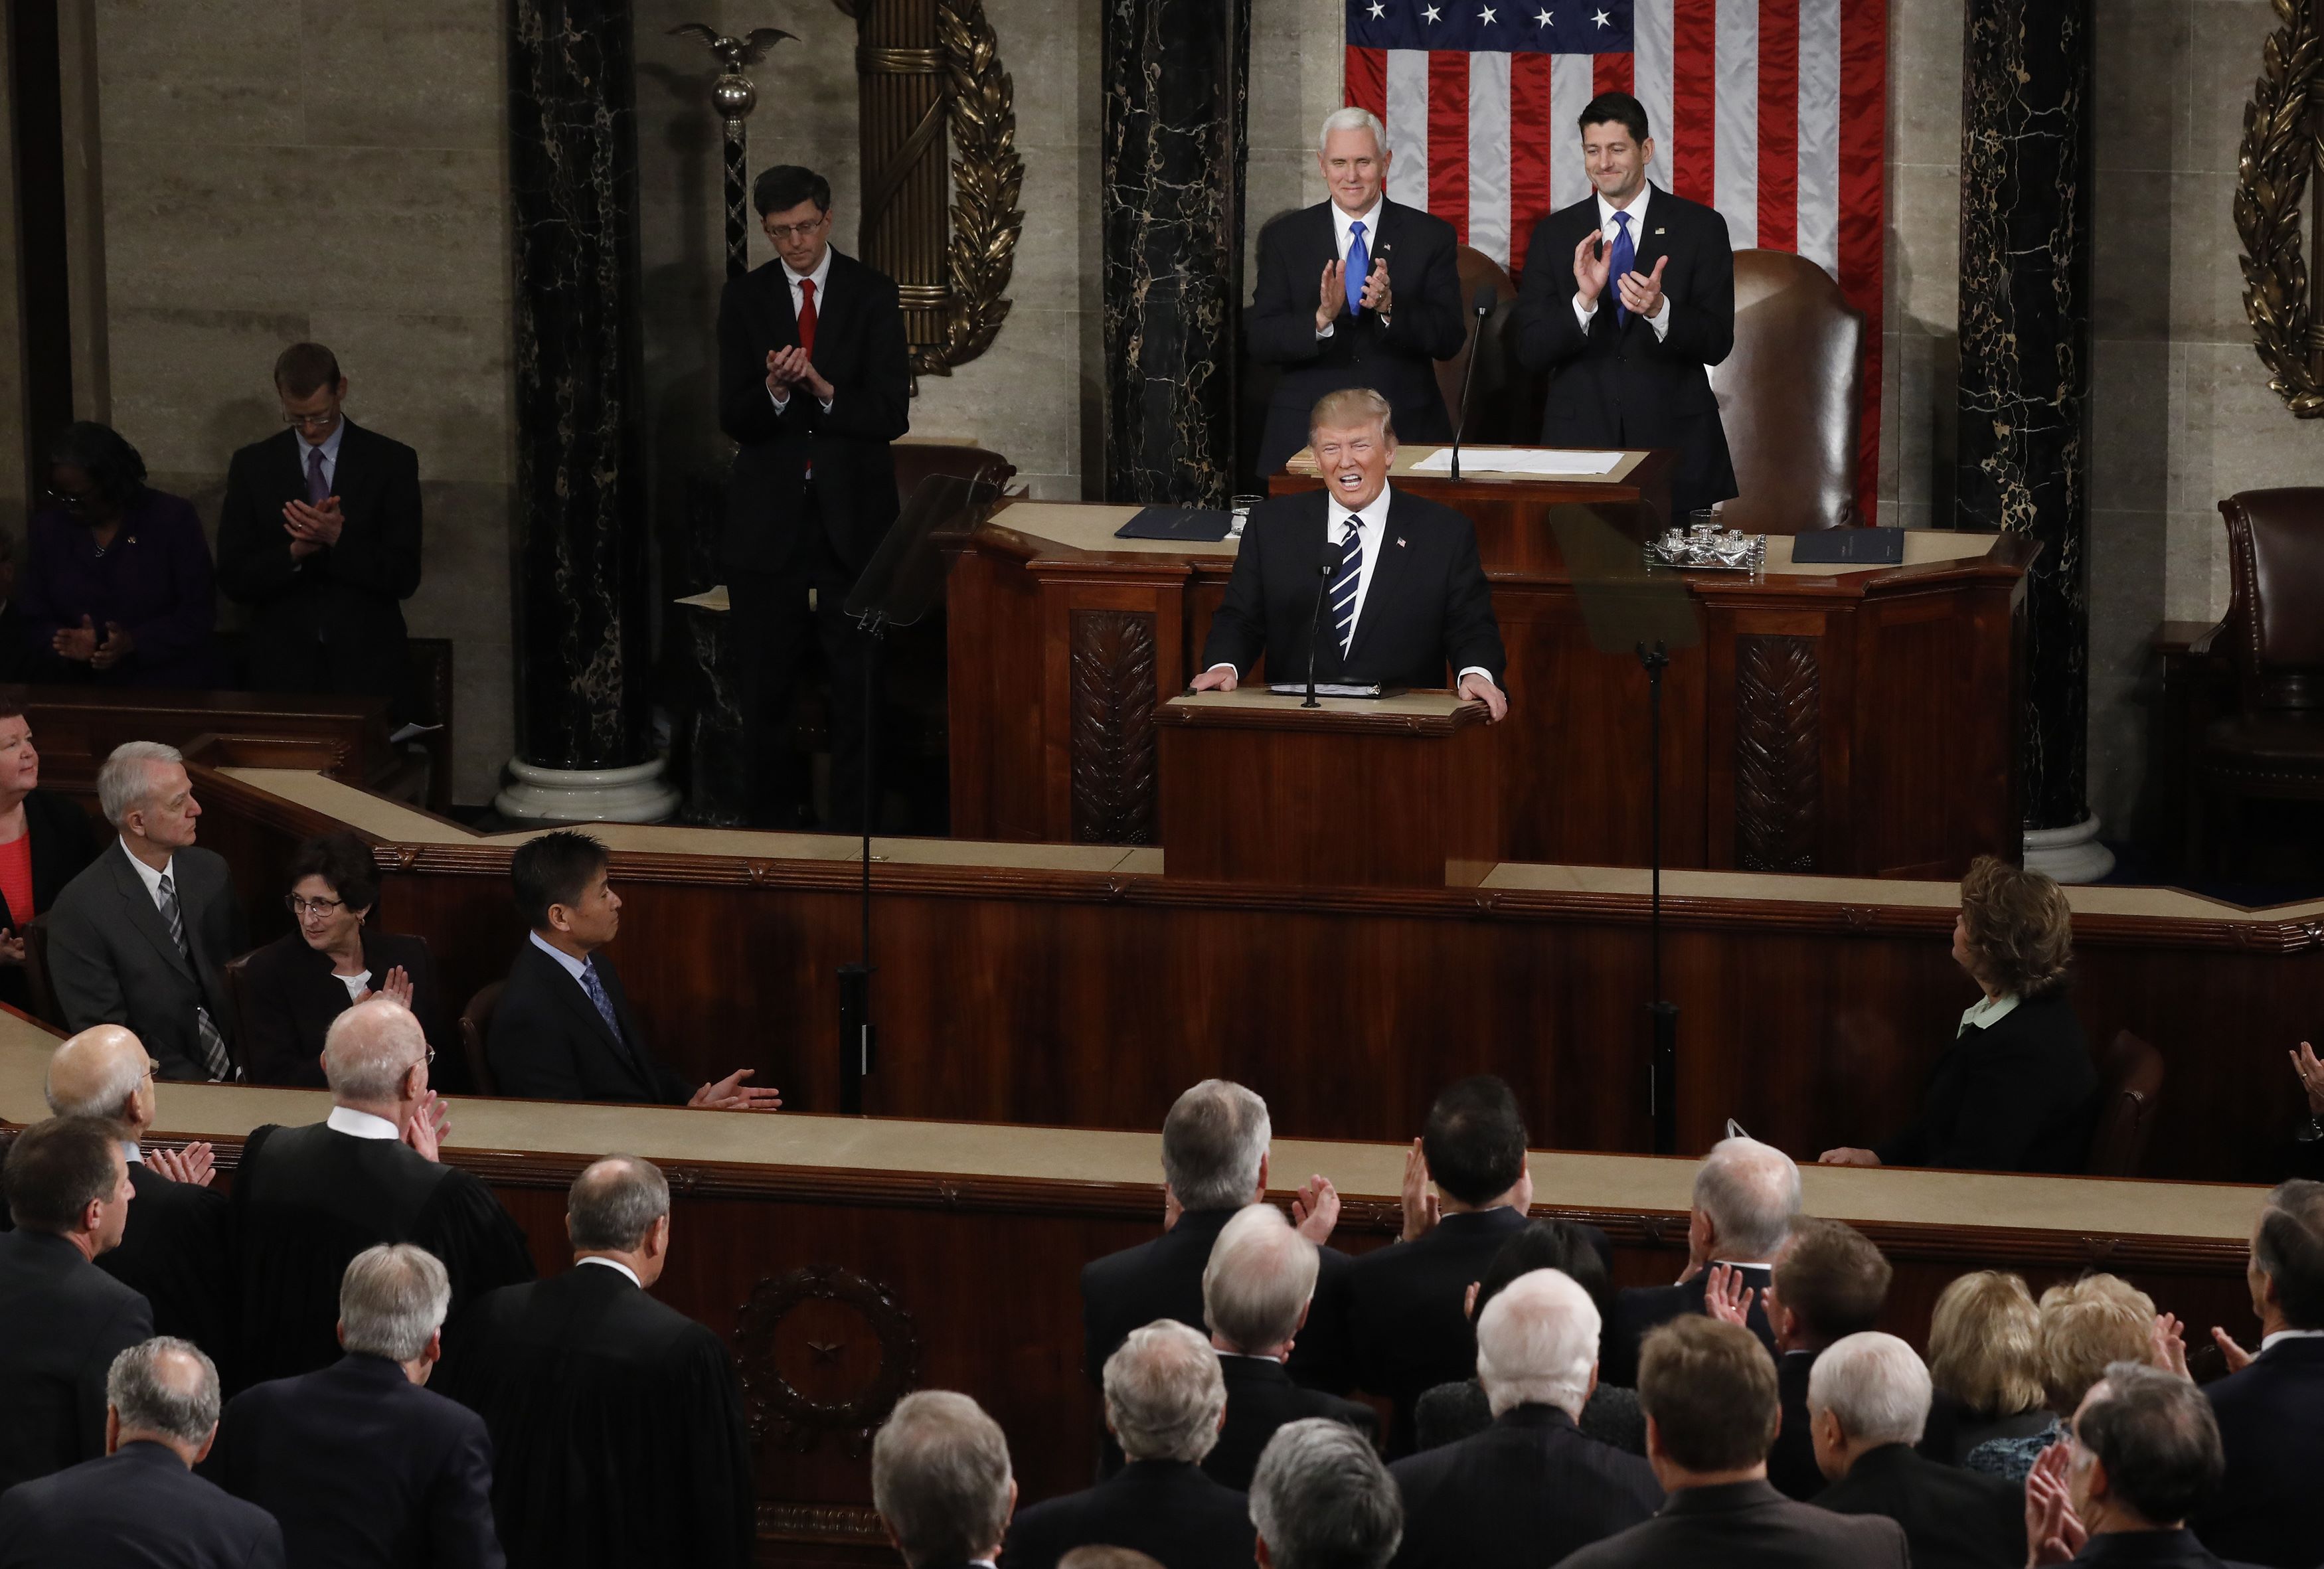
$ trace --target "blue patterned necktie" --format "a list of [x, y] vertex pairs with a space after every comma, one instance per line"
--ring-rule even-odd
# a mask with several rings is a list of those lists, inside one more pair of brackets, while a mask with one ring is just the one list
[[1346, 520], [1346, 536], [1341, 565], [1333, 579], [1331, 591], [1336, 633], [1344, 660], [1350, 651], [1356, 617], [1356, 605], [1362, 568], [1361, 518], [1352, 512]]
[[1618, 281], [1634, 270], [1636, 258], [1635, 248], [1629, 232], [1630, 215], [1626, 211], [1617, 211], [1614, 216], [1618, 233], [1610, 251], [1609, 283], [1615, 288], [1617, 325], [1626, 325], [1629, 313], [1620, 296]]
[[615, 1011], [594, 965], [594, 960], [586, 961], [580, 978], [585, 991], [616, 1041], [622, 1041], [622, 1034]]
[[[213, 1082], [236, 1083], [238, 1077], [221, 1034], [204, 1005], [196, 1003], [196, 1020], [198, 1042], [206, 1072]], [[164, 872], [158, 881], [158, 905], [180, 952], [195, 970], [198, 985], [198, 972], [186, 934], [171, 874]]]
[[1363, 287], [1370, 270], [1370, 257], [1364, 236], [1365, 225], [1359, 221], [1351, 224], [1351, 238], [1344, 269], [1343, 284], [1350, 312], [1360, 315]]

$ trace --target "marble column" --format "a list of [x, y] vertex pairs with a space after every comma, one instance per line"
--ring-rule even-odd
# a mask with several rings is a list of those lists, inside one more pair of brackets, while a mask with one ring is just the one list
[[1224, 506], [1234, 475], [1236, 365], [1240, 296], [1250, 0], [1103, 0], [1101, 80], [1103, 96], [1101, 203], [1105, 420], [1105, 494], [1109, 501]]
[[517, 756], [495, 807], [507, 817], [570, 820], [658, 820], [677, 806], [651, 743], [649, 706], [650, 579], [637, 341], [637, 155], [632, 14], [628, 0], [511, 0], [509, 51], [517, 448], [515, 635]]
[[2112, 867], [2086, 801], [2089, 632], [2087, 411], [2090, 389], [2090, 112], [2093, 0], [1969, 0], [1966, 9], [1959, 326], [1957, 527], [2023, 531], [2042, 543], [2027, 583], [2024, 781], [2026, 863], [2066, 881], [2093, 881]]

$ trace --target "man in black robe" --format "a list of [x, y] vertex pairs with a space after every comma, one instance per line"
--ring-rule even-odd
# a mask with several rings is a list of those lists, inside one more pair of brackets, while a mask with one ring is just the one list
[[325, 1038], [324, 1067], [336, 1103], [327, 1122], [297, 1128], [261, 1127], [250, 1135], [233, 1191], [242, 1304], [238, 1376], [243, 1385], [317, 1371], [340, 1360], [337, 1334], [340, 1285], [347, 1264], [368, 1247], [389, 1242], [411, 1242], [438, 1258], [450, 1275], [454, 1325], [468, 1302], [494, 1288], [532, 1278], [534, 1270], [522, 1231], [479, 1179], [437, 1159], [445, 1114], [428, 1080], [429, 1048], [418, 1019], [400, 1002], [379, 996], [341, 1013]]
[[484, 1417], [493, 1444], [494, 1514], [511, 1569], [630, 1569], [636, 1565], [684, 1565], [687, 1569], [741, 1569], [751, 1562], [754, 1529], [750, 1454], [737, 1378], [718, 1335], [647, 1295], [667, 1261], [670, 1229], [668, 1186], [658, 1168], [635, 1157], [610, 1156], [586, 1168], [569, 1191], [567, 1225], [576, 1265], [562, 1276], [495, 1291], [476, 1304], [442, 1363], [437, 1386]]

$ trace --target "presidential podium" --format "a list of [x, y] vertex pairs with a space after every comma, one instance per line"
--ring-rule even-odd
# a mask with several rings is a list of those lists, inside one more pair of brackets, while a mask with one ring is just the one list
[[1258, 688], [1176, 697], [1160, 709], [1161, 815], [1169, 836], [1165, 874], [1172, 880], [1312, 887], [1435, 888], [1476, 886], [1501, 857], [1499, 752], [1484, 703], [1441, 691], [1414, 691], [1375, 699], [1325, 697], [1308, 709], [1301, 697]]

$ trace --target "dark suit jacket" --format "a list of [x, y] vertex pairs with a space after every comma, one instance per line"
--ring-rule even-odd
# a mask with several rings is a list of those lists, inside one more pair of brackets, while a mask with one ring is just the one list
[[1255, 1537], [1245, 1494], [1218, 1484], [1192, 1463], [1145, 1460], [1090, 1489], [1020, 1509], [1010, 1525], [1000, 1562], [1001, 1569], [1051, 1569], [1070, 1550], [1086, 1545], [1109, 1545], [1145, 1553], [1167, 1569], [1222, 1569], [1253, 1563]]
[[332, 483], [346, 522], [337, 542], [301, 559], [292, 558], [283, 520], [285, 503], [308, 499], [305, 439], [290, 429], [238, 449], [231, 459], [217, 535], [219, 586], [229, 597], [249, 607], [244, 681], [254, 691], [347, 693], [403, 698], [406, 686], [406, 628], [400, 604], [416, 591], [421, 577], [422, 506], [416, 452], [400, 442], [346, 420]]
[[1915, 1122], [1876, 1148], [1883, 1164], [2036, 1173], [2076, 1173], [2085, 1167], [2097, 1076], [2070, 999], [2062, 986], [2026, 1001], [1989, 1028], [1963, 1028], [1932, 1067]]
[[1828, 1484], [1816, 1461], [1811, 1428], [1812, 1417], [1808, 1404], [1809, 1381], [1817, 1353], [1811, 1351], [1778, 1351], [1775, 1354], [1782, 1422], [1767, 1459], [1767, 1481], [1784, 1495], [1798, 1501], [1814, 1500]]
[[[23, 800], [32, 874], [34, 911], [11, 910], [4, 894], [0, 894], [0, 930], [16, 933], [40, 912], [51, 909], [65, 886], [91, 863], [98, 850], [88, 816], [70, 798], [36, 788]], [[0, 968], [0, 1001], [30, 1012], [30, 984], [21, 964]]]
[[51, 1234], [12, 1229], [0, 1237], [0, 1491], [104, 1454], [106, 1379], [114, 1356], [154, 1334], [151, 1309], [143, 1297], [88, 1261], [69, 1241]]
[[1267, 225], [1259, 240], [1255, 295], [1244, 324], [1251, 357], [1284, 368], [1272, 397], [1259, 454], [1259, 473], [1269, 475], [1308, 442], [1310, 414], [1325, 393], [1351, 386], [1371, 387], [1389, 401], [1398, 438], [1407, 441], [1449, 441], [1453, 432], [1434, 374], [1434, 362], [1458, 354], [1466, 339], [1454, 228], [1423, 210], [1382, 199], [1376, 234], [1366, 235], [1370, 257], [1387, 262], [1391, 294], [1390, 319], [1384, 325], [1371, 310], [1351, 315], [1343, 305], [1331, 337], [1318, 339], [1314, 326], [1322, 270], [1338, 257], [1337, 228], [1330, 201], [1283, 215]]
[[1470, 520], [1454, 510], [1392, 485], [1384, 537], [1345, 660], [1328, 611], [1315, 614], [1321, 563], [1340, 531], [1327, 494], [1312, 491], [1266, 502], [1252, 511], [1222, 604], [1211, 624], [1199, 669], [1229, 662], [1245, 678], [1264, 652], [1269, 682], [1304, 681], [1308, 670], [1309, 628], [1314, 626], [1314, 670], [1317, 682], [1377, 683], [1422, 688], [1453, 685], [1448, 672], [1476, 665], [1504, 686], [1507, 659]]
[[[242, 1044], [249, 1078], [254, 1084], [326, 1087], [318, 1057], [330, 1023], [351, 1005], [346, 986], [334, 974], [330, 957], [311, 947], [295, 928], [250, 955], [242, 973], [249, 1038]], [[458, 1044], [445, 1021], [445, 1001], [429, 946], [423, 937], [372, 931], [366, 928], [361, 935], [363, 959], [377, 992], [392, 969], [401, 966], [413, 983], [412, 1009], [440, 1058]]]
[[799, 343], [788, 273], [779, 257], [725, 284], [719, 309], [719, 420], [725, 434], [740, 445], [732, 472], [719, 559], [727, 566], [770, 573], [783, 569], [817, 517], [842, 564], [860, 573], [898, 514], [899, 502], [890, 444], [908, 429], [911, 374], [896, 283], [864, 263], [835, 251], [817, 307], [813, 365], [835, 391], [828, 413], [812, 394], [799, 388], [779, 415], [765, 384], [767, 354]]
[[[23, 614], [23, 636], [42, 681], [127, 688], [221, 687], [226, 679], [216, 641], [217, 588], [215, 569], [199, 517], [186, 499], [147, 487], [129, 503], [115, 539], [101, 554], [88, 531], [55, 506], [36, 512], [28, 527], [28, 551], [16, 582]], [[56, 656], [51, 645], [56, 631], [79, 627], [87, 616], [102, 642], [109, 622], [118, 622], [132, 634], [135, 646], [126, 658], [105, 671]]]
[[135, 1197], [130, 1204], [122, 1244], [97, 1258], [97, 1267], [144, 1297], [152, 1307], [152, 1333], [190, 1340], [220, 1361], [231, 1360], [235, 1295], [231, 1249], [230, 1202], [224, 1191], [170, 1180], [140, 1161], [128, 1166]]
[[1904, 1531], [1914, 1569], [2018, 1569], [2026, 1556], [2024, 1487], [1934, 1462], [1902, 1444], [1882, 1446], [1859, 1456], [1845, 1477], [1825, 1488], [1815, 1499], [1816, 1506], [1844, 1515], [1882, 1515], [1898, 1522]]
[[521, 940], [491, 1025], [486, 1051], [500, 1094], [508, 1096], [557, 1100], [628, 1102], [684, 1105], [696, 1088], [653, 1057], [610, 959], [600, 951], [594, 963], [622, 1028], [617, 1039], [576, 979], [528, 938]]
[[466, 1407], [410, 1382], [401, 1367], [381, 1357], [351, 1353], [329, 1368], [249, 1388], [228, 1403], [202, 1473], [230, 1493], [263, 1509], [280, 1522], [290, 1558], [302, 1569], [500, 1569], [504, 1562], [491, 1513], [491, 1446], [482, 1418]]
[[2218, 1425], [2226, 1464], [2224, 1484], [2189, 1523], [2206, 1546], [2223, 1557], [2305, 1569], [2324, 1555], [2324, 1498], [2316, 1485], [2324, 1475], [2324, 1339], [2282, 1340], [2261, 1353], [2249, 1366], [2206, 1387]]
[[1202, 1463], [1202, 1470], [1213, 1480], [1238, 1491], [1248, 1491], [1260, 1454], [1277, 1430], [1289, 1422], [1313, 1417], [1330, 1417], [1357, 1429], [1369, 1439], [1376, 1435], [1379, 1422], [1372, 1407], [1296, 1385], [1284, 1365], [1270, 1359], [1222, 1353], [1220, 1360], [1227, 1399], [1225, 1420], [1213, 1447]]
[[117, 837], [63, 890], [46, 917], [50, 973], [69, 1029], [75, 1032], [110, 1021], [131, 1029], [161, 1066], [159, 1077], [174, 1080], [207, 1079], [195, 1017], [196, 1005], [204, 1005], [238, 1061], [235, 1023], [223, 974], [225, 962], [245, 949], [244, 916], [224, 858], [198, 845], [175, 851], [170, 870], [193, 961], [190, 965]]
[[2071, 1563], [2133, 1566], [2142, 1569], [2258, 1569], [2240, 1562], [2222, 1559], [2205, 1547], [2189, 1529], [2181, 1528], [2169, 1531], [2107, 1533], [2090, 1537]]
[[1507, 1411], [1482, 1434], [1398, 1461], [1390, 1468], [1405, 1501], [1405, 1528], [1393, 1569], [1533, 1569], [1558, 1563], [1577, 1549], [1649, 1519], [1665, 1497], [1647, 1462], [1583, 1435], [1564, 1411], [1547, 1405], [1524, 1405]]
[[1634, 316], [1625, 324], [1616, 321], [1618, 293], [1610, 278], [1585, 336], [1573, 310], [1572, 253], [1599, 223], [1596, 193], [1538, 220], [1512, 327], [1518, 360], [1527, 370], [1549, 373], [1542, 430], [1543, 444], [1561, 448], [1673, 448], [1681, 454], [1671, 488], [1674, 517], [1738, 494], [1730, 457], [1705, 366], [1722, 363], [1734, 346], [1733, 255], [1724, 218], [1717, 211], [1654, 187], [1636, 245], [1637, 271], [1651, 274], [1659, 257], [1668, 256], [1662, 286], [1672, 315], [1666, 337], [1657, 338], [1651, 322]]
[[281, 1569], [285, 1562], [283, 1535], [272, 1517], [192, 1474], [175, 1453], [157, 1442], [127, 1444], [114, 1455], [89, 1460], [54, 1475], [14, 1488], [0, 1498], [0, 1569]]
[[[1709, 1272], [1708, 1268], [1680, 1285], [1627, 1288], [1618, 1292], [1601, 1340], [1600, 1375], [1602, 1380], [1631, 1388], [1637, 1385], [1639, 1351], [1646, 1335], [1654, 1329], [1683, 1315], [1703, 1314]], [[1772, 1270], [1766, 1265], [1741, 1265], [1739, 1269], [1754, 1295], [1747, 1316], [1748, 1325], [1775, 1355], [1773, 1334], [1765, 1318], [1764, 1302]]]
[[1724, 1569], [1909, 1569], [1904, 1533], [1895, 1521], [1877, 1517], [1849, 1518], [1787, 1500], [1762, 1481], [1683, 1490], [1672, 1496], [1655, 1518], [1577, 1552], [1564, 1561], [1569, 1569], [1692, 1569], [1714, 1564]]

